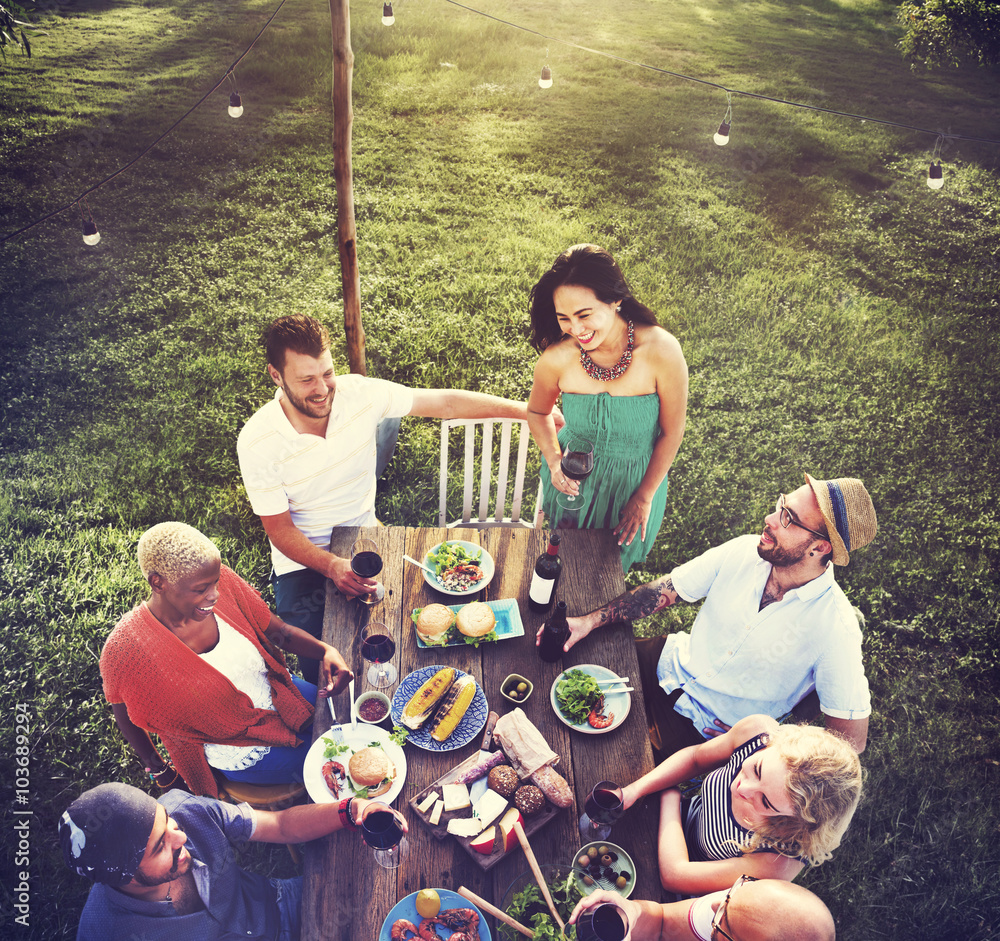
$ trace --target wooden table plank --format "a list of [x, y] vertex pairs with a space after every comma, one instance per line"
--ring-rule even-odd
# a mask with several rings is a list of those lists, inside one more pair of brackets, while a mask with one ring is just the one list
[[[628, 624], [600, 630], [567, 654], [563, 663], [547, 664], [538, 659], [533, 636], [544, 618], [529, 611], [526, 598], [534, 561], [547, 545], [548, 533], [538, 530], [496, 527], [483, 530], [387, 527], [363, 531], [379, 543], [385, 564], [380, 578], [387, 587], [386, 600], [372, 609], [340, 596], [329, 582], [324, 639], [337, 645], [358, 676], [357, 694], [368, 688], [358, 634], [369, 618], [391, 623], [397, 643], [396, 665], [402, 677], [418, 667], [441, 663], [472, 673], [483, 688], [491, 707], [502, 714], [515, 707], [499, 695], [502, 681], [511, 671], [523, 674], [535, 684], [534, 694], [522, 707], [561, 758], [559, 769], [574, 790], [576, 803], [532, 836], [532, 845], [540, 862], [566, 863], [583, 841], [578, 832], [578, 817], [591, 786], [605, 777], [625, 784], [653, 765], [645, 728], [634, 643]], [[375, 939], [384, 916], [397, 900], [425, 886], [457, 887], [462, 883], [499, 905], [510, 882], [528, 867], [521, 850], [514, 850], [488, 873], [475, 866], [454, 839], [435, 840], [422, 822], [409, 815], [408, 856], [395, 872], [380, 870], [358, 834], [337, 834], [306, 847], [302, 937], [305, 941]], [[435, 601], [452, 605], [457, 600], [428, 587], [419, 569], [402, 561], [403, 551], [419, 560], [442, 539], [462, 539], [485, 546], [498, 565], [493, 582], [477, 596], [481, 600], [517, 599], [526, 636], [480, 647], [418, 648], [410, 616], [412, 609]], [[549, 705], [549, 690], [555, 677], [567, 666], [589, 662], [601, 663], [631, 676], [636, 687], [631, 714], [618, 730], [597, 737], [578, 733], [560, 722]], [[567, 600], [571, 613], [584, 612], [620, 593], [625, 588], [615, 543], [609, 531], [565, 532], [560, 553], [564, 569], [556, 595]], [[618, 823], [610, 840], [626, 847], [638, 866], [635, 897], [657, 899], [659, 890], [655, 864], [655, 824], [637, 807]], [[407, 746], [408, 779], [396, 806], [405, 809], [407, 799], [479, 748], [479, 735], [467, 745], [447, 753], [431, 753]], [[335, 529], [332, 549], [346, 556], [358, 529]], [[313, 735], [321, 734], [329, 725], [328, 712], [318, 711]], [[335, 699], [339, 718], [348, 716], [347, 695]]]

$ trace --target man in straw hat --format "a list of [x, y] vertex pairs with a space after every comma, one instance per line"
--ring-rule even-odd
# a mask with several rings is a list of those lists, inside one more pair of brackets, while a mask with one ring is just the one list
[[659, 760], [677, 750], [723, 732], [743, 717], [761, 712], [779, 718], [815, 693], [827, 727], [844, 736], [860, 752], [866, 744], [870, 697], [861, 657], [861, 633], [854, 609], [836, 583], [832, 565], [848, 565], [849, 553], [872, 542], [878, 526], [872, 501], [862, 482], [853, 478], [819, 480], [805, 474], [806, 483], [788, 495], [781, 494], [760, 535], [739, 536], [674, 569], [670, 574], [626, 593], [587, 615], [570, 618], [566, 651], [602, 624], [635, 620], [663, 609], [680, 599], [690, 602], [705, 598], [691, 631], [639, 642], [647, 715], [654, 752]]
[[286, 843], [310, 841], [340, 829], [354, 829], [371, 813], [393, 812], [387, 805], [355, 797], [335, 803], [301, 805], [278, 811], [255, 810], [245, 803], [233, 805], [175, 790], [164, 792], [159, 801], [133, 786], [109, 782], [86, 791], [71, 804], [59, 822], [59, 839], [67, 866], [94, 883], [80, 919], [76, 941], [111, 941], [142, 938], [146, 941], [221, 941], [244, 938], [290, 941], [299, 937], [302, 879], [269, 879], [246, 871], [235, 864], [234, 850], [251, 841]]

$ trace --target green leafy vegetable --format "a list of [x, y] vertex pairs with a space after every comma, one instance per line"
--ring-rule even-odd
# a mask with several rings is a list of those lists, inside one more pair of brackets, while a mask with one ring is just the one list
[[389, 736], [390, 740], [395, 744], [401, 747], [404, 745], [406, 739], [410, 732], [409, 729], [400, 725], [395, 725], [392, 730]]
[[[516, 920], [533, 927], [536, 941], [558, 941], [575, 938], [575, 927], [568, 926], [565, 934], [560, 934], [558, 927], [551, 915], [537, 885], [532, 882], [514, 896], [507, 910], [508, 914]], [[560, 876], [549, 882], [550, 894], [557, 910], [565, 923], [583, 894], [571, 872], [565, 879]], [[504, 933], [513, 936], [514, 930], [501, 926]]]
[[477, 648], [480, 643], [487, 642], [494, 642], [499, 640], [498, 636], [495, 630], [493, 630], [483, 636], [474, 637], [462, 635], [466, 644], [470, 644]]
[[344, 754], [352, 750], [350, 746], [346, 744], [339, 744], [336, 742], [328, 739], [324, 739], [327, 743], [322, 756], [326, 759], [332, 759]]
[[602, 692], [596, 680], [590, 675], [579, 669], [571, 669], [566, 672], [556, 687], [556, 698], [561, 712], [574, 723], [584, 722], [591, 710], [602, 697]]
[[470, 554], [464, 547], [456, 543], [445, 543], [441, 544], [437, 551], [428, 554], [428, 560], [435, 569], [436, 573], [439, 577], [446, 570], [461, 564], [471, 562], [478, 562], [483, 554], [481, 548], [474, 554]]

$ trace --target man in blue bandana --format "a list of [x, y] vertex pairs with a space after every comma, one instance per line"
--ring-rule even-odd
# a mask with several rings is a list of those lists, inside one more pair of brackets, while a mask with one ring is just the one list
[[355, 829], [369, 813], [391, 812], [387, 805], [354, 797], [337, 803], [300, 805], [276, 812], [254, 810], [246, 804], [233, 805], [171, 789], [158, 800], [130, 785], [109, 782], [85, 792], [63, 813], [58, 830], [66, 865], [94, 882], [79, 924], [77, 941], [114, 941], [141, 938], [145, 941], [246, 941], [247, 937], [272, 941], [293, 941], [300, 936], [301, 878], [285, 880], [269, 879], [243, 870], [235, 864], [234, 850], [251, 841], [298, 843], [315, 839], [340, 829]]
[[636, 620], [677, 602], [705, 599], [691, 631], [639, 642], [639, 656], [651, 739], [657, 760], [725, 731], [740, 719], [758, 712], [780, 718], [806, 699], [817, 700], [828, 728], [844, 736], [859, 752], [865, 747], [871, 704], [861, 654], [861, 633], [856, 613], [834, 578], [833, 565], [847, 565], [850, 552], [869, 544], [878, 530], [875, 509], [862, 481], [852, 478], [820, 480], [805, 474], [806, 484], [777, 500], [773, 511], [765, 517], [762, 534], [739, 536], [674, 569], [670, 574], [626, 593], [588, 615], [570, 618], [566, 651], [602, 624]]

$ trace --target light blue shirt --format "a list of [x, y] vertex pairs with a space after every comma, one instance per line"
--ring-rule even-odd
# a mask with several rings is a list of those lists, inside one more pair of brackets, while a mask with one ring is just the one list
[[861, 632], [853, 608], [834, 579], [832, 563], [819, 577], [785, 594], [782, 600], [757, 610], [772, 566], [757, 555], [758, 536], [751, 534], [735, 538], [674, 569], [670, 576], [676, 593], [687, 602], [705, 599], [690, 633], [668, 635], [656, 670], [661, 687], [668, 693], [680, 687], [684, 691], [673, 708], [691, 719], [698, 730], [712, 727], [716, 717], [729, 726], [747, 715], [763, 713], [778, 719], [816, 688], [824, 715], [849, 720], [867, 718], [871, 710], [869, 689], [861, 657]]
[[246, 871], [236, 865], [235, 849], [244, 847], [256, 828], [256, 813], [247, 803], [232, 805], [174, 789], [164, 793], [158, 800], [188, 837], [187, 847], [192, 856], [192, 876], [203, 907], [187, 915], [178, 915], [169, 901], [145, 901], [101, 884], [92, 886], [78, 926], [77, 941], [268, 941], [277, 939], [282, 926], [276, 887], [266, 878]]

